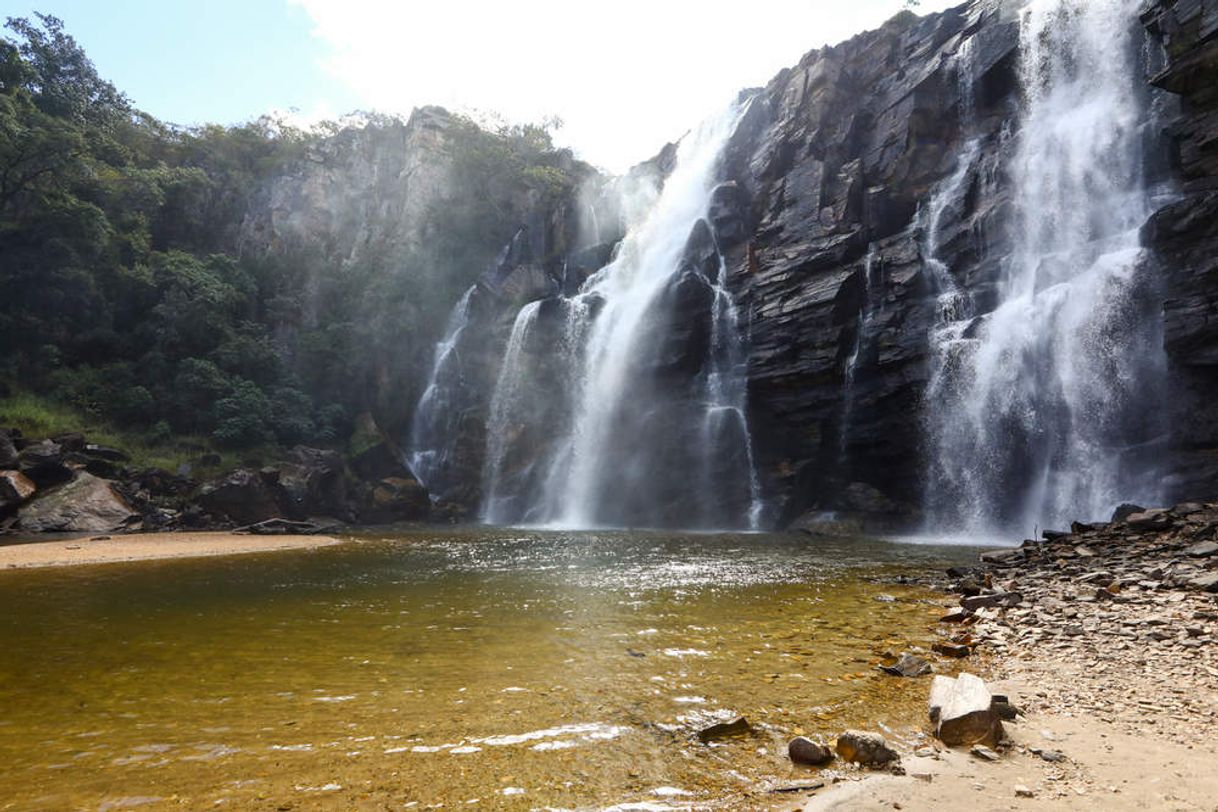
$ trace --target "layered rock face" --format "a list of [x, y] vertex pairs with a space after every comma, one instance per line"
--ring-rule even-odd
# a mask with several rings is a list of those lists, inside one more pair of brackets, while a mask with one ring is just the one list
[[1164, 344], [1172, 365], [1172, 492], [1177, 499], [1207, 498], [1218, 492], [1218, 371], [1218, 0], [1160, 0], [1150, 4], [1142, 17], [1151, 33], [1163, 41], [1168, 65], [1151, 80], [1155, 86], [1180, 96], [1181, 110], [1169, 133], [1175, 144], [1175, 172], [1181, 183], [1179, 199], [1157, 211], [1143, 231], [1145, 243], [1158, 251], [1165, 271]]
[[[935, 322], [935, 287], [927, 271], [932, 252], [975, 300], [991, 297], [1000, 258], [1009, 246], [1009, 194], [998, 171], [1018, 102], [1018, 22], [1013, 4], [980, 2], [924, 18], [902, 14], [880, 29], [807, 55], [796, 67], [782, 72], [759, 94], [728, 155], [727, 170], [748, 197], [753, 221], [750, 236], [731, 252], [729, 264], [745, 316], [750, 346], [750, 406], [767, 493], [788, 520], [809, 509], [865, 513], [876, 520], [909, 521], [922, 501], [923, 397], [929, 375], [928, 337]], [[926, 208], [937, 186], [952, 177], [968, 139], [976, 139], [982, 154], [958, 181], [958, 193], [936, 216], [934, 245], [929, 245]]]

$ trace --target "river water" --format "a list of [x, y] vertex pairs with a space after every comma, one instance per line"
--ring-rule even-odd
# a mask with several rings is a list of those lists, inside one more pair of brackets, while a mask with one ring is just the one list
[[[832, 735], [849, 726], [888, 726], [899, 739], [919, 727], [926, 681], [883, 677], [874, 668], [881, 654], [933, 641], [936, 594], [901, 582], [901, 576], [975, 558], [975, 551], [856, 540], [832, 543], [795, 536], [609, 532], [563, 533], [471, 528], [356, 537], [347, 545], [305, 552], [0, 573], [0, 809], [232, 808], [237, 809], [567, 808], [764, 807], [777, 801], [765, 788], [815, 776], [787, 762], [784, 743], [794, 734]], [[737, 713], [753, 722], [753, 735], [711, 746], [697, 742], [697, 728]]]

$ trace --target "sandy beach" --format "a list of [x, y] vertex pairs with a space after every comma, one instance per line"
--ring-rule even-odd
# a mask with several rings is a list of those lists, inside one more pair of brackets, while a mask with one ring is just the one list
[[288, 550], [320, 548], [340, 543], [336, 538], [317, 535], [241, 535], [222, 531], [214, 532], [156, 533], [132, 535], [85, 537], [52, 541], [0, 545], [0, 570], [56, 567], [167, 559], [222, 556]]
[[1006, 736], [993, 759], [965, 748], [948, 749], [928, 735], [892, 738], [903, 759], [899, 775], [838, 767], [821, 774], [825, 789], [801, 810], [940, 809], [1136, 809], [1215, 810], [1218, 774], [1211, 768], [1218, 756], [1218, 610], [1218, 504], [1185, 503], [1168, 510], [1141, 511], [1109, 524], [1074, 524], [1070, 533], [1050, 533], [1045, 541], [983, 555], [983, 566], [965, 572], [952, 589], [962, 592], [959, 603], [944, 601], [945, 614], [969, 602], [973, 609], [964, 626], [942, 623], [944, 635], [980, 647], [964, 666], [985, 679], [994, 693], [1005, 695], [1027, 715], [1005, 723]]

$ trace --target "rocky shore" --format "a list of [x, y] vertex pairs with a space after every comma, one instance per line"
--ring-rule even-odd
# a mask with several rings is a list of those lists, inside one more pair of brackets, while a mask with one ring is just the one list
[[225, 469], [218, 454], [205, 454], [173, 471], [135, 464], [127, 450], [96, 444], [79, 432], [46, 437], [26, 437], [17, 429], [0, 427], [0, 535], [51, 533], [117, 533], [216, 530], [242, 530], [258, 534], [315, 533], [349, 524], [370, 525], [453, 519], [444, 506], [433, 505], [426, 491], [404, 464], [401, 450], [371, 426], [357, 449], [349, 453], [299, 446], [283, 451], [278, 459]]
[[[930, 652], [909, 652], [883, 668], [890, 674], [927, 681], [927, 727], [911, 737], [892, 735], [883, 744], [894, 756], [856, 767], [835, 764], [822, 773], [815, 797], [792, 801], [791, 809], [939, 809], [963, 807], [1053, 809], [1212, 809], [1218, 779], [1212, 768], [1218, 750], [1218, 504], [1190, 503], [1163, 510], [1123, 506], [1108, 524], [1076, 524], [1067, 532], [1049, 531], [1019, 547], [982, 553], [977, 567], [949, 569], [951, 602], [945, 604], [936, 653], [959, 655], [961, 666], [986, 678], [967, 677], [971, 698], [951, 712], [955, 725], [945, 734], [943, 692], [954, 688], [952, 679], [931, 675]], [[836, 749], [841, 763], [855, 760], [839, 743]], [[800, 743], [791, 750], [795, 758], [813, 750]]]

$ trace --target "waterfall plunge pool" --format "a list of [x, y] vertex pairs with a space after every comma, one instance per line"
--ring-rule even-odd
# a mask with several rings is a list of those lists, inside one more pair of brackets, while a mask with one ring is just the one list
[[[883, 651], [930, 645], [942, 596], [900, 577], [975, 559], [975, 550], [760, 534], [722, 535], [614, 531], [581, 533], [464, 528], [356, 536], [347, 544], [312, 551], [3, 573], [0, 590], [0, 807], [27, 810], [146, 808], [387, 809], [469, 806], [498, 809], [702, 806], [763, 808], [782, 799], [764, 787], [815, 777], [787, 760], [784, 744], [795, 734], [830, 736], [849, 726], [886, 727], [899, 737], [919, 728], [926, 682], [885, 677], [873, 668]], [[713, 745], [698, 743], [696, 729], [737, 713], [753, 722], [753, 735]]]

